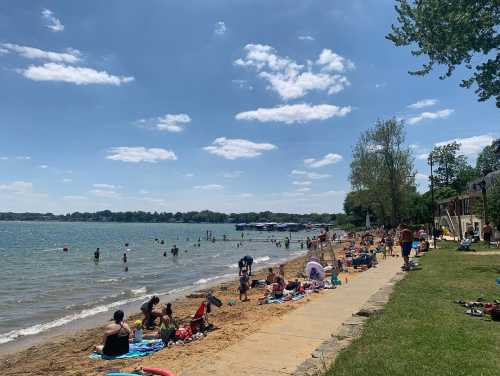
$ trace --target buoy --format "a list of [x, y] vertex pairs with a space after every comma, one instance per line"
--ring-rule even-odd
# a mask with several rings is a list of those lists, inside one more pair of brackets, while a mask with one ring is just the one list
[[144, 366], [143, 371], [150, 373], [154, 375], [167, 376], [175, 376], [175, 374], [171, 371], [165, 369], [155, 368], [145, 367]]

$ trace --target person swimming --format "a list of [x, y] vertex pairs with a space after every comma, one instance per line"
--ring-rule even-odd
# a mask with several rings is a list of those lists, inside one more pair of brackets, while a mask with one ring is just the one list
[[100, 248], [97, 248], [95, 252], [94, 253], [94, 261], [97, 262], [99, 261], [100, 257]]
[[171, 254], [174, 256], [178, 256], [179, 251], [178, 247], [174, 244], [174, 245], [171, 250]]

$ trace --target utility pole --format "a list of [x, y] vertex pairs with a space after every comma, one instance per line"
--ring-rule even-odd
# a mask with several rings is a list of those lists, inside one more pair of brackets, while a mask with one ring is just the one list
[[429, 157], [430, 168], [431, 188], [431, 197], [432, 217], [432, 224], [433, 244], [435, 250], [436, 248], [436, 238], [435, 217], [435, 210], [434, 193], [434, 189], [433, 168], [433, 159], [431, 154]]

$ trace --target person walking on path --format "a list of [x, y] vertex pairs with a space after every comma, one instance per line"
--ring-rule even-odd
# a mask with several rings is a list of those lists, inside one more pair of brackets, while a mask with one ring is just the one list
[[406, 224], [400, 224], [400, 243], [402, 252], [402, 256], [404, 260], [403, 271], [409, 271], [410, 267], [409, 258], [412, 247], [413, 235], [412, 231], [408, 228]]

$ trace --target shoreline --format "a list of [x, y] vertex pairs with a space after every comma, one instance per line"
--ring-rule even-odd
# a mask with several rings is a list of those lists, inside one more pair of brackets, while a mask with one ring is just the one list
[[[200, 290], [205, 290], [214, 288], [222, 284], [230, 282], [236, 282], [237, 274], [232, 273], [226, 275], [210, 277], [206, 277], [207, 282], [201, 283], [198, 280], [187, 286], [173, 289], [166, 292], [152, 292], [131, 301], [121, 304], [111, 303], [106, 306], [106, 310], [94, 313], [86, 317], [73, 319], [65, 323], [32, 334], [22, 335], [10, 341], [0, 344], [0, 358], [21, 351], [28, 349], [29, 347], [43, 345], [43, 344], [81, 331], [90, 330], [100, 327], [107, 321], [114, 310], [121, 309], [126, 313], [126, 317], [140, 315], [140, 307], [142, 303], [154, 295], [159, 296], [162, 303], [170, 302], [174, 304], [183, 299], [189, 299], [185, 296]], [[28, 331], [35, 327], [49, 325], [57, 322], [68, 316], [64, 316], [49, 322], [36, 324], [16, 331]], [[258, 266], [254, 268], [255, 273], [272, 266], [275, 266], [281, 262], [274, 262], [267, 264]], [[305, 250], [303, 255], [291, 255], [291, 257], [282, 262], [285, 264], [296, 259], [304, 257], [307, 252]], [[299, 250], [291, 250], [291, 253], [303, 252]], [[81, 311], [75, 315], [80, 315], [83, 311]], [[9, 332], [1, 334], [4, 335]]]
[[[126, 360], [104, 361], [93, 361], [88, 358], [94, 346], [101, 341], [103, 326], [108, 322], [110, 311], [103, 314], [106, 319], [87, 329], [77, 328], [59, 335], [41, 339], [40, 343], [0, 354], [1, 361], [5, 365], [3, 369], [4, 375], [17, 375], [25, 373], [32, 375], [62, 374], [67, 375], [100, 375], [112, 369], [131, 370], [154, 359], [177, 370], [192, 361], [202, 360], [207, 354], [214, 354], [245, 336], [256, 331], [261, 327], [263, 320], [272, 320], [291, 310], [316, 298], [319, 294], [311, 294], [301, 301], [279, 304], [257, 305], [257, 298], [263, 294], [261, 289], [251, 289], [249, 293], [250, 302], [239, 302], [234, 306], [224, 305], [220, 308], [215, 308], [209, 317], [217, 329], [202, 339], [183, 346], [176, 346], [159, 352], [150, 357]], [[197, 286], [192, 286], [192, 291], [211, 289], [225, 304], [229, 299], [238, 299], [237, 290], [238, 282], [236, 273], [232, 277]], [[201, 298], [188, 298], [189, 291], [183, 291], [173, 299], [163, 299], [161, 303], [172, 302], [175, 316], [184, 321], [194, 313], [202, 300]], [[287, 279], [294, 279], [298, 272], [302, 270], [306, 254], [284, 261]], [[254, 278], [262, 279], [265, 275], [264, 269], [271, 265], [264, 265], [255, 269]], [[135, 309], [125, 312], [129, 323], [140, 317]], [[336, 254], [342, 249], [342, 244], [334, 244]]]

